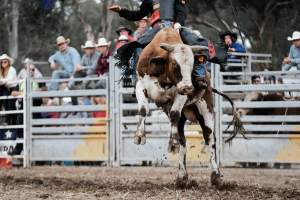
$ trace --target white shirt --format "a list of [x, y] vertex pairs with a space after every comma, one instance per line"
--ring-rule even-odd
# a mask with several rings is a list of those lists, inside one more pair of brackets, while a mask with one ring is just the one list
[[0, 85], [4, 85], [8, 88], [12, 88], [17, 86], [18, 84], [18, 82], [16, 70], [13, 66], [10, 66], [7, 74], [4, 78], [0, 72]]

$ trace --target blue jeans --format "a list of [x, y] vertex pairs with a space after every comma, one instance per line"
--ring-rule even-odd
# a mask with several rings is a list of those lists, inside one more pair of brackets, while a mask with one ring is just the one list
[[[54, 71], [53, 71], [52, 75], [52, 79], [57, 79], [70, 78], [71, 74], [71, 73], [64, 70], [56, 70]], [[54, 81], [52, 82], [51, 83], [48, 89], [51, 90], [58, 90], [59, 84], [59, 82]]]

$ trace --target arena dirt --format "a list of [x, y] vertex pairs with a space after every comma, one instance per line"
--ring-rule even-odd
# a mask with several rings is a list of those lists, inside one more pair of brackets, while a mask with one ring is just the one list
[[189, 175], [192, 180], [186, 188], [179, 188], [175, 186], [176, 168], [132, 167], [117, 168], [95, 167], [35, 167], [28, 169], [0, 170], [0, 199], [3, 200], [9, 199], [13, 200], [22, 199], [81, 199], [151, 199], [155, 200], [160, 199], [206, 199], [204, 200], [217, 199], [243, 200], [250, 199], [300, 199], [300, 170], [245, 169], [235, 168], [227, 169], [223, 169], [223, 185], [218, 188], [212, 187], [209, 184], [210, 173], [207, 169], [199, 168], [189, 168]]

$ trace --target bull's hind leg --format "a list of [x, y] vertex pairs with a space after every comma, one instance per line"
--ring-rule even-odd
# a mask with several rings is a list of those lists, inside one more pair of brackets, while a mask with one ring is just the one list
[[213, 129], [214, 131], [214, 123], [213, 114], [208, 108], [207, 104], [205, 100], [201, 100], [196, 103], [199, 112], [203, 118], [199, 121], [202, 128], [205, 141], [205, 143], [207, 146], [209, 150], [210, 162], [210, 167], [212, 171], [211, 176], [211, 184], [214, 185], [220, 185], [221, 183], [221, 176], [219, 168], [217, 164], [216, 155], [216, 146], [214, 134]]
[[149, 107], [148, 98], [147, 98], [145, 93], [146, 91], [145, 87], [143, 85], [141, 80], [138, 80], [136, 86], [136, 96], [138, 103], [138, 110], [139, 120], [137, 130], [134, 137], [134, 143], [136, 144], [140, 144], [142, 145], [146, 143], [145, 128], [145, 122], [146, 116], [149, 112]]
[[186, 117], [182, 114], [178, 123], [178, 127], [179, 143], [179, 158], [178, 156], [179, 162], [179, 169], [177, 178], [176, 182], [177, 186], [182, 186], [182, 184], [186, 184], [187, 179], [188, 181], [188, 176], [186, 168], [186, 151], [187, 153], [186, 144], [186, 139], [184, 133], [184, 126], [186, 121]]
[[178, 127], [178, 123], [180, 119], [181, 115], [181, 112], [187, 100], [187, 96], [186, 95], [182, 95], [176, 94], [174, 101], [174, 102], [170, 111], [169, 118], [170, 116], [171, 126], [171, 131], [168, 149], [169, 152], [177, 153], [179, 150], [179, 142]]

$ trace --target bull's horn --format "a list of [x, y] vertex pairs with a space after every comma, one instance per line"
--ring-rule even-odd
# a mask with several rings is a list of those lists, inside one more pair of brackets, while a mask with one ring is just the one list
[[174, 50], [174, 46], [166, 43], [162, 43], [160, 44], [160, 48], [161, 48], [169, 52], [172, 52]]
[[208, 47], [200, 45], [195, 45], [191, 46], [192, 51], [195, 52], [206, 50], [208, 49]]

